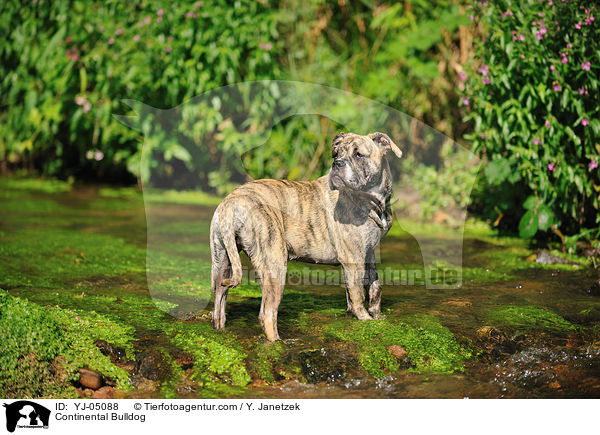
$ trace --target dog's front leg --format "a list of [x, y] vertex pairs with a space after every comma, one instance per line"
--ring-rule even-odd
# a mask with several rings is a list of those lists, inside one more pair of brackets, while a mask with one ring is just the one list
[[380, 307], [381, 301], [382, 287], [378, 277], [375, 261], [375, 255], [372, 249], [367, 255], [365, 267], [366, 272], [365, 275], [365, 286], [368, 291], [369, 301], [369, 306], [368, 311], [374, 318], [378, 318], [381, 313]]
[[367, 320], [372, 318], [364, 307], [365, 293], [364, 279], [366, 271], [363, 264], [359, 263], [342, 263], [346, 285], [347, 299], [350, 310], [359, 320]]

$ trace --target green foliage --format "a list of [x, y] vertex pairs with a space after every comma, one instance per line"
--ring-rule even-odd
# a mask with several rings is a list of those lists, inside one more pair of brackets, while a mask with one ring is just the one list
[[[429, 220], [433, 217], [435, 212], [446, 209], [458, 210], [466, 208], [471, 198], [469, 194], [480, 167], [470, 153], [452, 146], [449, 141], [442, 146], [440, 153], [440, 167], [418, 163], [413, 156], [409, 156], [401, 163], [403, 180], [398, 188], [403, 189], [414, 188], [423, 200], [419, 203], [423, 209], [421, 218]], [[403, 205], [409, 208], [414, 207], [413, 203]]]
[[[132, 2], [65, 0], [47, 3], [9, 1], [0, 7], [0, 28], [5, 38], [0, 57], [0, 171], [13, 168], [35, 169], [46, 175], [132, 181], [131, 174], [147, 181], [156, 176], [161, 180], [175, 179], [174, 188], [190, 187], [199, 179], [201, 187], [223, 194], [247, 172], [256, 177], [310, 179], [322, 174], [327, 167], [331, 137], [342, 128], [317, 115], [297, 116], [285, 120], [272, 131], [268, 146], [249, 152], [256, 144], [246, 132], [257, 130], [273, 108], [272, 88], [251, 99], [251, 118], [241, 122], [220, 117], [218, 108], [233, 105], [226, 97], [212, 99], [209, 104], [186, 103], [175, 111], [182, 121], [168, 136], [156, 128], [160, 115], [146, 114], [141, 125], [146, 153], [142, 155], [141, 134], [119, 122], [112, 114], [133, 114], [118, 101], [131, 98], [157, 108], [173, 108], [195, 96], [216, 88], [243, 81], [267, 79], [288, 79], [317, 82], [349, 90], [406, 111], [450, 135], [461, 128], [454, 84], [457, 53], [466, 50], [458, 39], [458, 26], [467, 22], [459, 8], [463, 0], [410, 1], [404, 4], [385, 1], [348, 3], [288, 0], [280, 4], [243, 0], [234, 5], [224, 0], [212, 2], [174, 3], [161, 0], [136, 0]], [[243, 166], [232, 171], [225, 163], [237, 160], [237, 154], [243, 154]], [[218, 135], [218, 144], [206, 139]], [[346, 114], [352, 107], [339, 107]]]
[[[111, 114], [125, 111], [118, 101], [122, 98], [137, 99], [156, 107], [173, 107], [185, 100], [211, 89], [240, 81], [275, 77], [279, 71], [274, 59], [278, 50], [275, 10], [260, 2], [240, 1], [234, 7], [227, 1], [184, 3], [148, 0], [129, 2], [109, 1], [92, 3], [87, 1], [23, 2], [12, 0], [3, 3], [0, 9], [0, 28], [5, 39], [0, 52], [0, 104], [4, 108], [0, 114], [0, 159], [14, 165], [39, 168], [44, 174], [85, 177], [94, 174], [105, 180], [123, 176], [126, 167], [136, 175], [140, 173], [138, 133], [119, 122]], [[152, 147], [156, 159], [189, 164], [190, 154], [175, 139]], [[204, 119], [213, 126], [216, 120], [214, 116]]]
[[377, 320], [377, 321], [353, 322], [349, 325], [343, 321], [335, 321], [326, 327], [326, 331], [335, 337], [343, 340], [355, 342], [359, 348], [359, 361], [362, 367], [373, 376], [381, 377], [399, 370], [398, 362], [388, 349], [392, 345], [398, 345], [404, 347], [417, 372], [450, 372], [463, 369], [463, 362], [471, 356], [471, 351], [459, 344], [453, 334], [433, 316], [416, 315], [402, 318], [398, 321]]
[[88, 367], [99, 371], [116, 382], [118, 388], [125, 389], [130, 388], [129, 375], [126, 371], [112, 364], [109, 358], [101, 354], [93, 341], [101, 338], [117, 345], [125, 347], [128, 353], [132, 355], [133, 328], [91, 311], [82, 312], [62, 309], [58, 307], [42, 307], [23, 299], [11, 297], [4, 290], [0, 290], [0, 345], [3, 350], [0, 356], [0, 396], [5, 397], [64, 397], [75, 393], [69, 382], [78, 379], [78, 367]]
[[190, 352], [194, 357], [195, 361], [192, 378], [197, 381], [201, 381], [208, 384], [222, 382], [229, 383], [235, 386], [245, 386], [251, 381], [244, 364], [246, 354], [234, 340], [230, 340], [218, 334], [208, 325], [198, 325], [195, 331], [186, 331], [178, 334], [173, 338], [173, 342], [184, 350]]
[[565, 320], [560, 316], [550, 311], [533, 306], [500, 306], [487, 313], [487, 319], [494, 325], [515, 327], [516, 328], [553, 330], [570, 332], [576, 330], [575, 326]]
[[567, 244], [566, 235], [584, 234], [590, 238], [597, 238], [600, 219], [600, 178], [597, 166], [600, 161], [600, 122], [598, 118], [600, 107], [597, 102], [600, 66], [600, 29], [594, 16], [598, 11], [593, 1], [571, 2], [529, 0], [525, 1], [502, 0], [495, 2], [477, 2], [470, 13], [484, 32], [475, 45], [476, 52], [465, 88], [466, 119], [473, 122], [474, 132], [466, 137], [474, 143], [476, 150], [488, 160], [476, 200], [490, 217], [499, 217], [506, 226], [518, 230], [521, 237], [530, 238], [551, 230], [560, 235], [563, 243]]

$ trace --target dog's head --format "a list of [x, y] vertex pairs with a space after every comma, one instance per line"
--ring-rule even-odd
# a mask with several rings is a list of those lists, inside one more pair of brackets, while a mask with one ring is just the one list
[[366, 192], [381, 186], [384, 175], [389, 169], [385, 156], [391, 150], [399, 159], [403, 153], [386, 134], [377, 132], [364, 136], [351, 133], [340, 133], [333, 139], [332, 152], [333, 162], [329, 176], [330, 187], [335, 190], [340, 189], [356, 190]]

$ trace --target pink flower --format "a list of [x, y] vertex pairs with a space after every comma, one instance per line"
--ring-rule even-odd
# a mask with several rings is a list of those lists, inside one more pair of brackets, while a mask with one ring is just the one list
[[505, 17], [509, 16], [513, 16], [513, 14], [511, 10], [507, 10], [507, 11], [503, 13], [504, 18]]
[[102, 151], [96, 151], [94, 154], [94, 159], [97, 161], [99, 161], [103, 159], [104, 155]]
[[80, 106], [81, 106], [85, 103], [86, 99], [86, 98], [81, 96], [77, 96], [75, 99], [75, 103]]
[[584, 126], [588, 126], [589, 124], [589, 120], [586, 118], [585, 117], [582, 121], [582, 125]]
[[483, 77], [482, 80], [483, 84], [490, 84], [490, 79], [487, 77]]
[[159, 23], [163, 21], [163, 19], [160, 15], [158, 18], [157, 16], [156, 22]]
[[478, 71], [479, 72], [484, 76], [488, 76], [487, 75], [489, 69], [487, 65], [486, 64], [482, 64], [482, 65]]
[[201, 2], [197, 2], [193, 5], [194, 9], [198, 9], [203, 6], [203, 2], [199, 1]]
[[199, 16], [194, 12], [187, 12], [185, 15], [186, 18], [196, 18]]
[[117, 29], [115, 32], [115, 35], [118, 36], [122, 34], [123, 34], [123, 29], [119, 29], [121, 28]]
[[582, 70], [590, 71], [591, 65], [591, 63], [589, 62], [582, 62]]
[[145, 17], [143, 21], [144, 24], [149, 24], [151, 22], [151, 18], [148, 16], [149, 17]]
[[540, 145], [541, 143], [541, 142], [538, 138], [534, 138], [533, 140], [533, 144], [536, 145]]
[[554, 65], [551, 65], [550, 68], [551, 71], [555, 71], [555, 69]]
[[519, 57], [523, 60], [525, 59], [525, 56], [523, 54]]
[[91, 108], [91, 104], [87, 99], [83, 105], [83, 113], [88, 113]]
[[468, 19], [470, 20], [474, 20], [474, 16], [472, 15], [467, 15]]
[[76, 316], [75, 319], [76, 320], [80, 320], [80, 317]]
[[525, 38], [524, 34], [519, 34], [518, 36], [518, 40], [523, 41], [525, 40]]
[[559, 85], [554, 85], [553, 88], [554, 91], [557, 92], [561, 91], [562, 89], [563, 88]]
[[468, 98], [466, 97], [465, 96], [462, 100], [463, 105], [468, 106], [470, 105], [470, 102]]
[[157, 11], [157, 15], [160, 16], [164, 15], [164, 11], [162, 8]]
[[135, 42], [139, 41], [140, 37], [139, 33], [138, 35], [137, 33], [133, 38], [133, 39]]
[[563, 56], [561, 60], [562, 63], [565, 64], [568, 62], [568, 58], [565, 56]]
[[579, 22], [575, 24], [575, 28], [577, 29], [581, 29], [581, 22]]
[[269, 51], [272, 49], [272, 44], [270, 43], [261, 43], [260, 42], [259, 47], [264, 50]]
[[68, 59], [74, 62], [76, 62], [80, 57], [77, 47], [72, 47], [72, 49], [67, 49], [65, 53]]
[[545, 127], [549, 128], [551, 125], [549, 121], [547, 120], [546, 119], [544, 126], [545, 124]]
[[585, 89], [583, 88], [579, 88], [578, 91], [579, 95], [584, 95], [585, 93]]
[[598, 166], [598, 162], [596, 160], [592, 160], [589, 164], [589, 166], [588, 164], [590, 170], [596, 169]]
[[569, 43], [565, 46], [569, 49], [573, 48], [572, 47], [572, 44], [570, 43]]
[[553, 164], [551, 163], [550, 162], [547, 166], [549, 171], [554, 172], [555, 170], [555, 168]]
[[167, 46], [165, 50], [166, 53], [170, 53], [172, 52], [172, 48], [171, 46]]
[[460, 71], [459, 76], [460, 81], [465, 81], [467, 79], [467, 75], [464, 71]]
[[109, 45], [113, 45], [115, 41], [113, 37], [111, 37], [110, 39], [109, 37], [108, 43]]

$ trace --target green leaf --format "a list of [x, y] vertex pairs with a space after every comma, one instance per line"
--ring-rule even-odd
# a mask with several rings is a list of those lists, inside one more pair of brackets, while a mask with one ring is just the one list
[[544, 231], [550, 228], [553, 223], [554, 214], [550, 208], [545, 205], [540, 205], [537, 211], [537, 218], [538, 229]]
[[538, 204], [538, 200], [536, 196], [532, 195], [528, 197], [523, 204], [523, 206], [526, 210], [530, 210], [535, 208]]
[[538, 229], [538, 221], [537, 217], [531, 209], [524, 214], [519, 223], [519, 236], [522, 238], [529, 238], [533, 237], [536, 233]]

